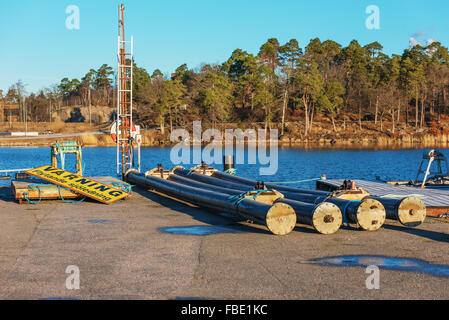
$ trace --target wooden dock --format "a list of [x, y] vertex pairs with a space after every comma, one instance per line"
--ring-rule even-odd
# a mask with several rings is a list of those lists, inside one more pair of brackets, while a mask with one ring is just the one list
[[[356, 183], [356, 187], [360, 187], [368, 191], [373, 196], [389, 198], [399, 198], [413, 195], [421, 198], [427, 207], [427, 215], [435, 217], [449, 213], [449, 190], [441, 190], [424, 188], [424, 189], [408, 186], [397, 186], [385, 183], [360, 180], [352, 180]], [[318, 180], [316, 184], [318, 190], [331, 191], [337, 190], [343, 183], [344, 179], [331, 179], [327, 180]]]
[[[83, 196], [65, 188], [58, 188], [58, 186], [36, 178], [33, 178], [25, 180], [11, 181], [11, 188], [15, 198], [20, 204], [29, 200], [33, 201], [46, 200], [61, 200], [61, 194], [64, 200], [72, 200], [81, 199]], [[129, 184], [113, 177], [108, 176], [106, 177], [95, 177], [89, 178], [107, 185], [113, 187], [118, 184], [129, 185]]]

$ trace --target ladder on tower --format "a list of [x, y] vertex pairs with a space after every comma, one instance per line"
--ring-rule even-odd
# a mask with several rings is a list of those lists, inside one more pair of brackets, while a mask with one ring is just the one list
[[[117, 123], [116, 127], [117, 157], [117, 175], [124, 177], [125, 173], [132, 167], [133, 158], [132, 137], [132, 130], [133, 120], [132, 116], [133, 98], [133, 36], [130, 41], [125, 41], [124, 13], [124, 7], [122, 3], [119, 7], [119, 29], [118, 44], [117, 87]], [[130, 51], [127, 53], [127, 45], [129, 44]]]

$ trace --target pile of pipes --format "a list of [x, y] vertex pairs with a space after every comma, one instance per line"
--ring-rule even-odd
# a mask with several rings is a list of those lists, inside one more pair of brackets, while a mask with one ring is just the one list
[[267, 227], [270, 232], [277, 235], [287, 235], [296, 227], [296, 223], [313, 227], [316, 231], [322, 234], [332, 234], [339, 230], [343, 223], [357, 225], [361, 230], [374, 231], [380, 229], [387, 218], [395, 220], [408, 227], [414, 227], [420, 225], [426, 217], [426, 208], [422, 200], [416, 197], [408, 197], [400, 199], [379, 198], [368, 196], [360, 200], [348, 200], [340, 199], [333, 193], [268, 184], [247, 179], [218, 171], [204, 164], [189, 170], [179, 166], [170, 171], [165, 170], [160, 166], [143, 174], [132, 168], [127, 172], [125, 177], [128, 182], [141, 186], [212, 211], [225, 211], [233, 214], [240, 218], [259, 223]]

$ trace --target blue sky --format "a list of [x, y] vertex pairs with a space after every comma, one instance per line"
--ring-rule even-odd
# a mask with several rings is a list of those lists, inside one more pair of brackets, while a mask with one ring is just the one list
[[[332, 39], [346, 46], [352, 39], [357, 39], [362, 45], [379, 40], [387, 54], [400, 53], [408, 47], [411, 36], [418, 41], [433, 39], [449, 45], [448, 0], [419, 1], [415, 0], [339, 0], [207, 0], [130, 0], [126, 1], [106, 0], [0, 0], [2, 7], [0, 18], [0, 89], [7, 90], [9, 86], [20, 79], [26, 83], [28, 93], [60, 82], [63, 77], [80, 78], [91, 68], [98, 69], [104, 62], [115, 68], [117, 39], [117, 7], [120, 2], [125, 3], [126, 35], [134, 35], [136, 64], [151, 72], [157, 68], [168, 74], [185, 62], [191, 68], [195, 68], [204, 63], [220, 63], [226, 60], [237, 47], [257, 55], [259, 47], [269, 38], [276, 37], [282, 44], [295, 37], [303, 48], [311, 39], [318, 36], [321, 40]], [[376, 5], [380, 10], [380, 30], [368, 30], [364, 24], [368, 16], [364, 11], [368, 5]], [[80, 30], [70, 30], [66, 28], [66, 7], [74, 4], [80, 8]]]

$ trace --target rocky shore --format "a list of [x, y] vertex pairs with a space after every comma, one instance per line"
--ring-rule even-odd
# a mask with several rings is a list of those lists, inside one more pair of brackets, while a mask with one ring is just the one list
[[[441, 134], [437, 135], [427, 134], [408, 134], [394, 137], [390, 137], [381, 135], [377, 136], [354, 136], [350, 137], [346, 136], [316, 137], [298, 138], [286, 136], [281, 137], [278, 141], [278, 146], [283, 147], [337, 149], [397, 149], [420, 148], [442, 148], [449, 147], [449, 134]], [[55, 137], [47, 136], [36, 139], [27, 139], [19, 137], [0, 137], [0, 147], [43, 147], [48, 146], [55, 141], [64, 141], [79, 140], [86, 147], [111, 147], [116, 145], [109, 134], [94, 134], [89, 133], [74, 137]], [[171, 142], [168, 134], [162, 135], [158, 130], [142, 131], [142, 147], [167, 147], [175, 145], [177, 142]]]

